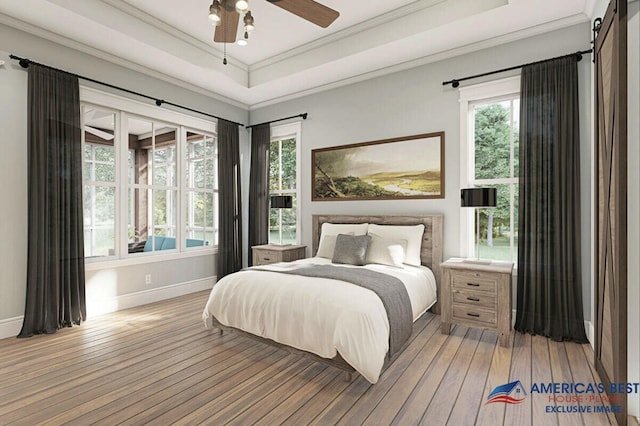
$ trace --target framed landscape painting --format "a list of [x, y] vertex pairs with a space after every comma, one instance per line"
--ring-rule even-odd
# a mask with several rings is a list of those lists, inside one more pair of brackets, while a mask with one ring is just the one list
[[444, 132], [430, 133], [312, 150], [312, 201], [363, 200], [420, 199], [444, 198]]

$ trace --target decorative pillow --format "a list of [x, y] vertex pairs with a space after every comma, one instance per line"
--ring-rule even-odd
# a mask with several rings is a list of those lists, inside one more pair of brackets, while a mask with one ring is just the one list
[[331, 259], [333, 255], [336, 243], [336, 236], [339, 234], [354, 235], [367, 235], [368, 223], [356, 224], [341, 224], [323, 223], [321, 230], [321, 236], [316, 256]]
[[368, 264], [372, 263], [398, 267], [402, 267], [404, 262], [407, 243], [407, 239], [386, 239], [374, 233], [368, 233], [368, 235], [372, 237], [367, 254], [366, 263]]
[[396, 225], [384, 225], [368, 224], [368, 232], [376, 235], [388, 241], [407, 240], [405, 252], [404, 263], [413, 266], [421, 266], [421, 251], [422, 239], [424, 232], [424, 224], [406, 226]]
[[352, 265], [361, 266], [365, 264], [369, 244], [371, 240], [371, 237], [367, 235], [360, 235], [356, 236], [352, 235], [340, 234], [336, 236], [336, 242], [334, 252], [332, 258], [332, 263], [348, 264]]

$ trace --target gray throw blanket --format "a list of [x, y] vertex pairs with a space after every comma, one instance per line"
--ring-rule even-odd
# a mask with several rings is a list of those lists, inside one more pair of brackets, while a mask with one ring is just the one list
[[390, 358], [403, 348], [412, 332], [412, 306], [406, 289], [402, 281], [395, 277], [367, 269], [355, 268], [345, 268], [328, 265], [314, 265], [288, 270], [275, 270], [257, 267], [250, 268], [282, 273], [312, 277], [326, 278], [344, 281], [363, 287], [376, 293], [382, 302], [387, 314], [390, 328], [389, 346], [390, 345], [388, 356]]

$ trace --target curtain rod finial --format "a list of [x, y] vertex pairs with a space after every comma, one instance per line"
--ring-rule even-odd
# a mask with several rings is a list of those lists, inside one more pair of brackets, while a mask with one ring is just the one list
[[451, 81], [452, 87], [455, 88], [459, 87], [460, 83], [459, 81], [454, 79], [454, 80]]
[[301, 117], [304, 119], [302, 120], [306, 120], [308, 115], [308, 113], [305, 113], [301, 114]]

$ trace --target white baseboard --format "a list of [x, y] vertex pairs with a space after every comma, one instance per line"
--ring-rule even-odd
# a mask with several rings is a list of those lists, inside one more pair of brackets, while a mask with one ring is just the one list
[[[93, 303], [87, 300], [87, 314], [89, 318], [93, 318], [102, 314], [113, 312], [155, 302], [205, 290], [210, 290], [216, 281], [216, 276], [210, 277], [142, 291], [113, 297], [107, 300], [101, 300], [99, 304]], [[0, 320], [0, 339], [8, 338], [17, 336], [22, 328], [23, 316]]]
[[22, 328], [23, 320], [24, 316], [20, 316], [18, 317], [10, 318], [8, 319], [0, 320], [0, 339], [12, 337], [16, 337], [20, 332]]
[[160, 301], [204, 290], [210, 290], [216, 281], [216, 276], [205, 278], [142, 291], [122, 295], [113, 297], [106, 300], [100, 300], [99, 303], [92, 303], [88, 299], [87, 304], [87, 317], [92, 318], [104, 314]]

